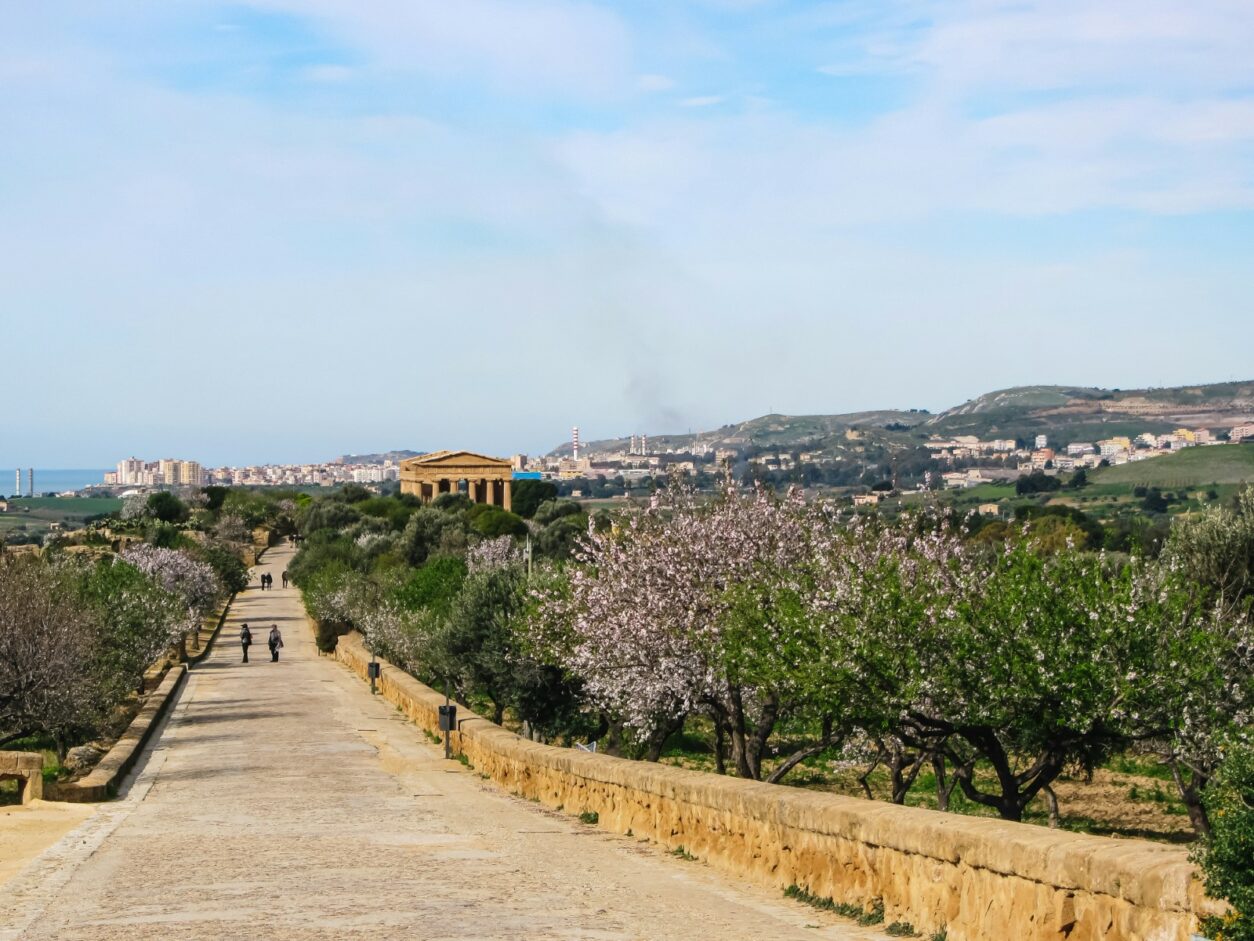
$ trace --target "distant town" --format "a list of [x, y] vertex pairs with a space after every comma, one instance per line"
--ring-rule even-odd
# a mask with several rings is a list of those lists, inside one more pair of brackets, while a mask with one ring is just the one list
[[[1037, 435], [1030, 445], [1013, 439], [983, 439], [968, 435], [929, 438], [924, 445], [939, 465], [960, 468], [941, 472], [936, 483], [947, 488], [968, 488], [1039, 472], [1058, 473], [1143, 461], [1191, 447], [1224, 445], [1254, 438], [1254, 421], [1224, 429], [1180, 427], [1167, 434], [1143, 433], [1134, 437], [1115, 436], [1090, 442], [1072, 442], [1055, 449], [1046, 434]], [[581, 449], [578, 428], [574, 428], [569, 456], [554, 454], [538, 457], [516, 454], [509, 458], [517, 476], [561, 480], [621, 479], [627, 483], [667, 473], [707, 474], [742, 463], [771, 472], [787, 472], [806, 467], [819, 468], [839, 460], [823, 452], [779, 448], [746, 456], [743, 450], [693, 442], [678, 447], [652, 448], [647, 435], [631, 435], [625, 447], [609, 450]], [[363, 459], [357, 462], [344, 458], [317, 463], [206, 467], [193, 460], [168, 458], [150, 462], [133, 457], [118, 462], [116, 471], [104, 474], [103, 486], [110, 488], [197, 486], [334, 486], [347, 483], [376, 484], [399, 480], [400, 458]]]

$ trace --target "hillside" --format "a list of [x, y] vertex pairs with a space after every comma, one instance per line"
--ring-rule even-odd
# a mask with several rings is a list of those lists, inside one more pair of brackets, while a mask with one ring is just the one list
[[1199, 487], [1211, 484], [1235, 484], [1254, 479], [1254, 442], [1235, 447], [1229, 446], [1191, 448], [1150, 460], [1099, 469], [1090, 476], [1094, 484], [1121, 484], [1155, 486], [1164, 488]]
[[396, 462], [409, 458], [418, 456], [424, 452], [408, 450], [396, 450], [392, 451], [367, 454], [345, 454], [335, 459], [335, 463], [344, 464], [381, 464], [388, 460]]
[[[792, 416], [772, 414], [705, 432], [682, 435], [650, 435], [648, 439], [650, 451], [673, 449], [679, 450], [696, 445], [739, 450], [750, 447], [827, 451], [840, 450], [839, 442], [850, 440], [848, 432], [881, 436], [904, 443], [930, 414], [924, 411], [883, 410], [841, 414]], [[629, 446], [630, 437], [583, 442], [582, 448], [589, 453], [624, 450]], [[555, 456], [568, 456], [571, 451], [571, 442], [564, 442], [549, 453]]]
[[1222, 428], [1254, 415], [1254, 381], [1171, 388], [1124, 390], [1061, 386], [1033, 386], [993, 391], [928, 419], [926, 427], [935, 434], [1030, 439], [1038, 434], [1048, 434], [1053, 445], [1123, 434], [1164, 433], [1181, 426]]
[[[851, 449], [880, 446], [895, 450], [919, 445], [932, 436], [974, 435], [983, 438], [1012, 438], [1030, 442], [1037, 434], [1048, 434], [1051, 445], [1151, 432], [1163, 434], [1181, 426], [1225, 429], [1241, 421], [1254, 420], [1254, 380], [1172, 388], [1122, 390], [1069, 386], [1025, 386], [990, 392], [935, 415], [919, 410], [888, 410], [826, 415], [768, 415], [697, 434], [649, 436], [650, 451], [681, 450], [696, 444], [739, 450], [765, 448], [820, 451], [835, 456]], [[591, 453], [627, 450], [629, 438], [584, 442], [584, 451]], [[556, 457], [570, 454], [569, 441], [549, 452]]]

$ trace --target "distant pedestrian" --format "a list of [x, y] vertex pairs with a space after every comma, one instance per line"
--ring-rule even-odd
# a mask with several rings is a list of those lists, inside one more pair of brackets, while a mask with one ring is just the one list
[[279, 649], [283, 647], [283, 642], [281, 634], [277, 625], [272, 625], [268, 638], [268, 644], [272, 658], [272, 662], [278, 662], [279, 658]]
[[288, 574], [285, 569], [281, 574], [282, 586], [285, 590], [288, 586], [289, 579]]
[[241, 627], [239, 636], [243, 654], [243, 663], [249, 663], [248, 655], [249, 647], [252, 642], [252, 635], [248, 626], [245, 622]]

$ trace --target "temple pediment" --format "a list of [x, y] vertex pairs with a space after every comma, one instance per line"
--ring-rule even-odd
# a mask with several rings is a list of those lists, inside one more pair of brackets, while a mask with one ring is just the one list
[[459, 450], [442, 450], [403, 460], [400, 465], [401, 469], [425, 470], [446, 469], [481, 468], [507, 471], [512, 469], [510, 462], [504, 459], [487, 456], [472, 452]]

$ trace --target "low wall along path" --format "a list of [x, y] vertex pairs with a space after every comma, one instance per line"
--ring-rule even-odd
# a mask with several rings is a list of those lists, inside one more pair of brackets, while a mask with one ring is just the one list
[[[801, 790], [547, 746], [525, 740], [459, 706], [459, 731], [452, 734], [452, 747], [482, 773], [512, 792], [573, 814], [596, 812], [599, 826], [684, 850], [726, 872], [779, 888], [797, 884], [816, 896], [867, 908], [883, 903], [886, 922], [908, 922], [925, 936], [944, 930], [949, 941], [1186, 941], [1197, 927], [1197, 914], [1216, 911], [1201, 889], [1184, 849], [1142, 841], [1109, 839]], [[436, 730], [443, 696], [384, 661], [380, 693], [423, 729]], [[341, 638], [336, 656], [365, 679], [370, 656], [358, 634]]]

